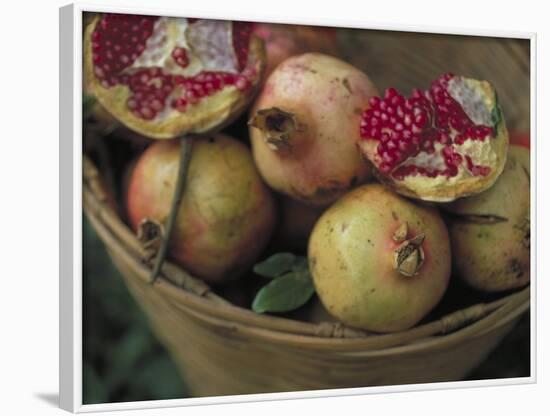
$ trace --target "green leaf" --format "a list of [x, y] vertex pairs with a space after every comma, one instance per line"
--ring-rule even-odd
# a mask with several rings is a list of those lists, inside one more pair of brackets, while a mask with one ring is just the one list
[[301, 306], [307, 302], [314, 293], [315, 289], [309, 271], [305, 270], [301, 272], [296, 271], [288, 273], [271, 281], [258, 292], [253, 302], [252, 307], [253, 311], [258, 313], [271, 312], [285, 312], [293, 310]]
[[496, 130], [501, 122], [502, 120], [502, 114], [500, 106], [498, 101], [498, 97], [495, 91], [495, 105], [492, 110], [491, 113], [491, 120], [493, 124], [494, 129]]
[[255, 265], [253, 271], [257, 274], [266, 277], [274, 278], [279, 276], [293, 269], [299, 259], [294, 254], [290, 253], [279, 253], [274, 255], [273, 255], [264, 261]]

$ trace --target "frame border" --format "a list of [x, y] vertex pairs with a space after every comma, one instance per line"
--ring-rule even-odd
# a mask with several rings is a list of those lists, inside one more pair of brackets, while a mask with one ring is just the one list
[[59, 331], [59, 398], [60, 408], [75, 413], [121, 410], [130, 410], [296, 399], [388, 393], [496, 386], [532, 384], [537, 382], [536, 348], [537, 274], [536, 254], [537, 250], [537, 232], [532, 235], [531, 268], [534, 272], [531, 277], [530, 338], [531, 355], [530, 359], [531, 377], [524, 377], [488, 380], [414, 384], [392, 386], [368, 387], [258, 394], [112, 403], [85, 405], [82, 402], [82, 184], [80, 177], [82, 165], [82, 12], [105, 12], [136, 13], [185, 17], [187, 13], [199, 17], [228, 20], [244, 20], [293, 24], [304, 24], [362, 29], [442, 34], [526, 39], [530, 41], [530, 98], [531, 154], [531, 171], [535, 172], [531, 185], [531, 227], [535, 230], [537, 211], [536, 199], [538, 161], [536, 121], [536, 68], [537, 34], [532, 32], [508, 32], [478, 29], [471, 30], [434, 26], [400, 25], [382, 22], [330, 19], [282, 19], [255, 12], [234, 14], [222, 12], [204, 14], [194, 11], [186, 13], [185, 7], [175, 9], [169, 8], [137, 7], [130, 4], [107, 5], [78, 2], [59, 8], [59, 129], [60, 133], [59, 150], [60, 165], [59, 176]]

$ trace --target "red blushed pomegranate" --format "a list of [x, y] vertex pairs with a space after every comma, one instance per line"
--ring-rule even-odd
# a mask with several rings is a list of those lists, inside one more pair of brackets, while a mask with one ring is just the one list
[[326, 210], [315, 226], [309, 241], [308, 254], [310, 269], [317, 293], [328, 312], [347, 325], [377, 332], [392, 332], [410, 328], [420, 321], [441, 299], [448, 286], [451, 267], [451, 253], [448, 233], [444, 223], [436, 210], [416, 204], [395, 194], [380, 184], [368, 184], [351, 191]]
[[262, 177], [273, 189], [306, 203], [317, 205], [326, 205], [334, 201], [351, 187], [364, 182], [371, 177], [371, 169], [361, 158], [356, 146], [360, 138], [357, 126], [360, 121], [362, 109], [369, 105], [369, 99], [378, 92], [366, 74], [337, 58], [317, 53], [308, 53], [287, 59], [277, 67], [268, 79], [253, 108], [250, 123], [250, 134], [254, 157]]
[[530, 280], [530, 155], [528, 150], [521, 146], [512, 145], [509, 149], [509, 153], [505, 168], [495, 184], [490, 189], [474, 196], [457, 200], [445, 206], [446, 210], [452, 213], [449, 219], [449, 230], [454, 258], [453, 267], [457, 275], [473, 288], [488, 292], [494, 292], [513, 289], [527, 285]]
[[318, 52], [334, 56], [338, 55], [336, 30], [332, 28], [311, 26], [281, 24], [265, 23], [257, 23], [254, 28], [254, 33], [264, 40], [267, 60], [266, 69], [264, 77], [266, 77], [284, 60], [292, 56], [310, 52]]
[[[275, 210], [273, 198], [258, 174], [249, 151], [245, 145], [230, 137], [220, 134], [215, 136], [195, 140], [193, 144], [187, 182], [169, 248], [169, 256], [191, 273], [211, 283], [217, 283], [237, 277], [250, 268], [270, 238], [274, 226]], [[128, 217], [131, 225], [139, 233], [140, 227], [152, 223], [162, 226], [168, 216], [177, 176], [179, 160], [179, 141], [158, 141], [149, 147], [139, 159], [133, 171], [128, 189], [127, 204]]]
[[373, 97], [370, 101], [370, 108], [366, 109], [360, 123], [361, 142], [360, 146], [364, 155], [376, 166], [379, 178], [397, 192], [410, 197], [431, 201], [451, 201], [457, 198], [481, 192], [491, 186], [501, 173], [505, 163], [508, 144], [508, 134], [494, 88], [489, 83], [450, 74], [445, 74], [433, 82], [427, 91], [414, 90], [410, 98], [406, 98], [392, 88], [387, 89], [384, 97]]
[[252, 34], [252, 24], [244, 22], [114, 14], [102, 14], [95, 17], [86, 29], [84, 42], [85, 58], [84, 64], [87, 87], [104, 107], [118, 120], [133, 130], [150, 137], [160, 139], [171, 138], [188, 133], [203, 133], [226, 124], [239, 114], [251, 99], [261, 78], [265, 59], [262, 41]]

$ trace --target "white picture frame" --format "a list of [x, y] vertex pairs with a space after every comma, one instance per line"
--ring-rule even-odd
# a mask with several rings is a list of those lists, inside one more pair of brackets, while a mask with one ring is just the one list
[[[74, 3], [60, 9], [60, 145], [59, 149], [60, 165], [60, 322], [60, 407], [68, 411], [79, 413], [102, 411], [140, 409], [271, 400], [385, 393], [470, 387], [493, 386], [536, 383], [535, 329], [536, 315], [536, 258], [537, 244], [536, 233], [532, 237], [531, 273], [531, 377], [521, 378], [461, 382], [453, 382], [328, 390], [197, 398], [187, 398], [168, 400], [85, 405], [82, 401], [82, 212], [82, 186], [80, 173], [82, 169], [82, 40], [82, 13], [88, 11], [154, 14], [158, 15], [185, 16], [186, 10], [171, 10], [125, 6], [104, 6], [82, 3]], [[436, 33], [508, 37], [529, 39], [531, 47], [531, 136], [536, 137], [535, 123], [536, 105], [536, 37], [534, 33], [517, 32], [509, 33], [481, 30], [472, 31], [437, 29]], [[386, 24], [382, 25], [365, 24], [364, 28], [432, 32], [432, 28]], [[338, 22], [327, 19], [323, 21], [290, 20], [285, 23], [324, 24], [351, 27], [344, 22]], [[536, 217], [536, 175], [531, 186], [532, 228]], [[210, 14], [203, 17], [216, 18], [229, 18], [234, 17], [221, 13], [217, 15]], [[259, 16], [257, 20], [281, 22], [281, 19]], [[531, 157], [531, 171], [536, 172], [536, 157]], [[532, 151], [536, 155], [536, 140], [532, 140]]]

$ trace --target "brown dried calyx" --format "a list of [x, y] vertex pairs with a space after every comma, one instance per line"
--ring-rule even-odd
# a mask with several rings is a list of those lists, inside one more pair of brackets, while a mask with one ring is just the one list
[[396, 242], [400, 243], [394, 252], [394, 268], [401, 274], [408, 277], [414, 276], [418, 274], [424, 262], [425, 257], [422, 245], [425, 238], [425, 234], [420, 234], [407, 240], [408, 227], [406, 223], [404, 223], [396, 230], [392, 238]]
[[148, 261], [155, 257], [165, 236], [164, 226], [159, 222], [150, 218], [143, 218], [138, 226], [137, 235], [138, 240], [140, 241], [145, 252], [145, 260]]
[[290, 149], [292, 145], [292, 137], [295, 132], [300, 132], [305, 130], [305, 125], [302, 124], [293, 113], [288, 112], [276, 107], [266, 109], [262, 109], [256, 112], [248, 124], [253, 127], [257, 128], [264, 133], [264, 138], [267, 144], [271, 149], [276, 150]]

